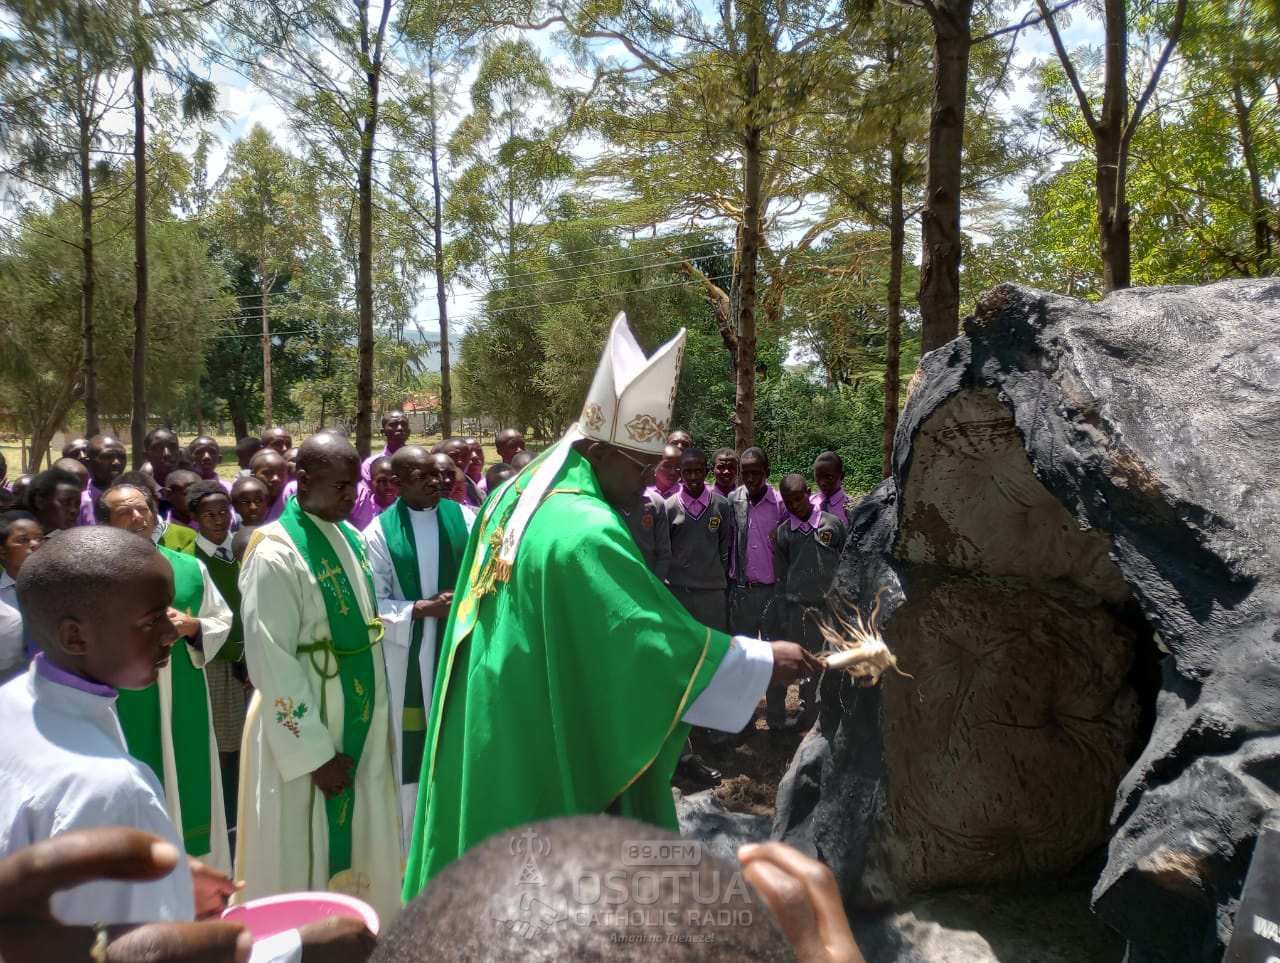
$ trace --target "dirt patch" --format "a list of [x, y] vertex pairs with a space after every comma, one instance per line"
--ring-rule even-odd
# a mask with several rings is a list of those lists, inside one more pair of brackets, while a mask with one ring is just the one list
[[[777, 788], [805, 734], [803, 730], [797, 729], [778, 734], [769, 732], [764, 716], [765, 706], [763, 700], [758, 707], [755, 720], [738, 743], [720, 741], [721, 734], [715, 733], [708, 737], [708, 730], [696, 731], [693, 740], [694, 748], [707, 764], [721, 771], [724, 777], [722, 783], [713, 789], [715, 794], [727, 810], [773, 818]], [[794, 717], [799, 711], [797, 689], [791, 686], [787, 698], [788, 715]], [[706, 787], [677, 777], [673, 782], [683, 793], [693, 793]]]

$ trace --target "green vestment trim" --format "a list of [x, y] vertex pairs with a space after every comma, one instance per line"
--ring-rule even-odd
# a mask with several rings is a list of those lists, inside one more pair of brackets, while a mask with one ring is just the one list
[[489, 499], [469, 541], [434, 686], [415, 823], [403, 895], [411, 900], [445, 865], [488, 836], [526, 822], [578, 813], [610, 812], [673, 829], [678, 828], [669, 783], [689, 729], [680, 719], [709, 683], [732, 640], [695, 622], [671, 592], [649, 572], [622, 518], [605, 501], [592, 468], [582, 456], [572, 451], [523, 535], [518, 555], [506, 579], [490, 578], [488, 557], [496, 552], [529, 472]]
[[[342, 752], [353, 760], [357, 771], [371, 722], [376, 694], [376, 680], [372, 648], [381, 638], [381, 625], [377, 618], [367, 622], [361, 611], [358, 598], [342, 564], [330, 541], [294, 498], [290, 499], [279, 520], [316, 579], [324, 600], [331, 638], [296, 647], [299, 654], [309, 653], [313, 667], [321, 677], [320, 718], [327, 723], [326, 681], [339, 678], [343, 694], [344, 723]], [[352, 823], [356, 799], [354, 785], [325, 800], [328, 828], [328, 870], [330, 878], [352, 867]], [[370, 599], [376, 598], [366, 556], [351, 526], [339, 523], [338, 527], [364, 572]], [[371, 639], [370, 630], [378, 630], [377, 636]]]
[[[423, 619], [413, 619], [408, 668], [406, 675], [402, 719], [402, 784], [417, 783], [421, 772], [426, 733], [426, 708], [419, 662], [423, 633]], [[411, 510], [401, 498], [381, 515], [382, 528], [400, 589], [407, 600], [423, 599], [415, 535], [411, 519]], [[466, 546], [467, 532], [460, 505], [443, 498], [437, 505], [438, 569], [437, 591], [449, 591], [456, 586], [462, 553]], [[437, 619], [433, 675], [438, 670], [447, 619]]]
[[[188, 854], [199, 857], [211, 852], [211, 805], [212, 789], [207, 688], [202, 670], [193, 665], [185, 638], [180, 638], [173, 646], [170, 657], [171, 703], [171, 736], [180, 804], [184, 845]], [[150, 767], [162, 785], [166, 786], [158, 682], [142, 690], [119, 690], [117, 709], [130, 754]], [[198, 561], [194, 557], [159, 546], [160, 553], [170, 562], [174, 574], [175, 592], [173, 607], [190, 616], [197, 616], [204, 602], [203, 578]]]

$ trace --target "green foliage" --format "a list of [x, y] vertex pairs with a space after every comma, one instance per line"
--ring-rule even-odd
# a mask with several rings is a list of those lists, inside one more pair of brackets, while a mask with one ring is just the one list
[[[4, 336], [0, 356], [0, 384], [14, 411], [33, 433], [46, 421], [59, 425], [76, 397], [80, 376], [79, 252], [59, 239], [76, 227], [79, 215], [73, 204], [63, 203], [48, 214], [30, 215], [0, 253], [0, 309]], [[150, 223], [151, 271], [150, 328], [147, 381], [151, 412], [162, 420], [178, 420], [203, 370], [205, 347], [223, 331], [216, 319], [226, 315], [231, 303], [222, 292], [226, 275], [208, 258], [206, 246], [193, 224], [159, 219]], [[131, 224], [104, 219], [98, 226], [96, 306], [100, 363], [100, 392], [104, 419], [117, 426], [126, 425], [130, 408], [133, 283], [133, 242]]]
[[812, 480], [814, 459], [823, 451], [834, 450], [841, 454], [846, 472], [844, 487], [852, 494], [865, 494], [881, 482], [883, 393], [879, 385], [870, 382], [856, 388], [843, 386], [827, 388], [802, 375], [785, 373], [779, 377], [765, 379], [758, 384], [757, 409], [757, 444], [770, 455], [770, 475], [775, 478], [791, 472], [799, 472]]

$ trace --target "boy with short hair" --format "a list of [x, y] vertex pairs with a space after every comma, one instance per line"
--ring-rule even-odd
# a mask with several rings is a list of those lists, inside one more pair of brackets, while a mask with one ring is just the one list
[[677, 493], [680, 480], [680, 466], [683, 449], [673, 444], [667, 444], [664, 448], [661, 459], [655, 469], [653, 481], [646, 489], [646, 494], [655, 495], [664, 502]]
[[[775, 582], [774, 533], [787, 514], [781, 496], [768, 482], [769, 457], [760, 447], [743, 450], [740, 460], [741, 486], [734, 490], [729, 500], [734, 512], [734, 555], [732, 567], [729, 606], [730, 632], [768, 640], [780, 638], [775, 599]], [[768, 721], [772, 730], [780, 733], [785, 713], [785, 687], [771, 687], [770, 691], [778, 690], [769, 706]]]
[[714, 477], [714, 489], [727, 499], [739, 485], [739, 454], [735, 449], [724, 447], [716, 450], [712, 457], [712, 473]]
[[[808, 484], [801, 474], [787, 474], [778, 486], [789, 514], [775, 532], [775, 567], [778, 584], [779, 617], [787, 638], [801, 644], [811, 652], [819, 652], [824, 645], [816, 614], [824, 609], [847, 536], [846, 524], [839, 516], [823, 511], [811, 504]], [[811, 727], [817, 716], [817, 678], [801, 685], [799, 691], [801, 707], [797, 723], [803, 730]], [[770, 717], [775, 720], [775, 700], [785, 714], [785, 705], [772, 693], [768, 693]]]
[[287, 463], [282, 453], [271, 447], [263, 447], [254, 455], [250, 465], [253, 474], [262, 481], [267, 490], [267, 506], [263, 519], [264, 523], [274, 521], [283, 513], [287, 497], [284, 493], [287, 477]]
[[493, 492], [517, 472], [510, 464], [501, 463], [490, 466], [486, 471], [485, 479], [487, 492]]
[[847, 526], [856, 503], [847, 495], [842, 486], [845, 473], [841, 456], [836, 451], [826, 451], [818, 455], [813, 466], [815, 484], [818, 490], [811, 497], [811, 503], [815, 509], [835, 515]]
[[732, 547], [732, 511], [727, 500], [705, 484], [708, 468], [706, 454], [700, 448], [690, 447], [683, 451], [679, 466], [681, 481], [676, 492], [665, 501], [670, 527], [671, 560], [668, 581], [671, 591], [697, 621], [719, 631], [727, 631], [726, 587]]
[[172, 524], [184, 526], [198, 532], [198, 525], [187, 505], [187, 494], [189, 489], [201, 481], [200, 476], [194, 471], [186, 469], [174, 469], [167, 475], [167, 500], [170, 506], [167, 521]]
[[4, 566], [0, 579], [0, 683], [24, 670], [33, 650], [26, 640], [16, 592], [16, 582], [20, 569], [27, 559], [43, 542], [44, 532], [38, 521], [27, 511], [11, 510], [0, 514], [0, 565]]
[[229, 497], [217, 479], [195, 483], [186, 492], [187, 506], [198, 526], [195, 553], [232, 612], [232, 627], [216, 656], [204, 665], [214, 732], [219, 758], [228, 828], [235, 829], [239, 755], [247, 706], [246, 695], [248, 675], [244, 657], [244, 633], [240, 615], [239, 564], [233, 549], [232, 511]]
[[267, 510], [269, 496], [267, 487], [260, 479], [253, 475], [243, 475], [236, 479], [231, 488], [231, 503], [240, 522], [241, 530], [262, 524]]

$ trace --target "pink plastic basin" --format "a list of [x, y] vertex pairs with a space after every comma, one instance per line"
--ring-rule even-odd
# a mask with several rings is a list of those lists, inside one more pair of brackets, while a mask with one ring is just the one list
[[328, 892], [297, 892], [262, 898], [227, 908], [221, 915], [222, 920], [238, 923], [248, 928], [256, 941], [261, 940], [287, 930], [335, 916], [345, 916], [361, 919], [375, 936], [379, 930], [379, 919], [374, 909], [362, 900], [343, 894]]

